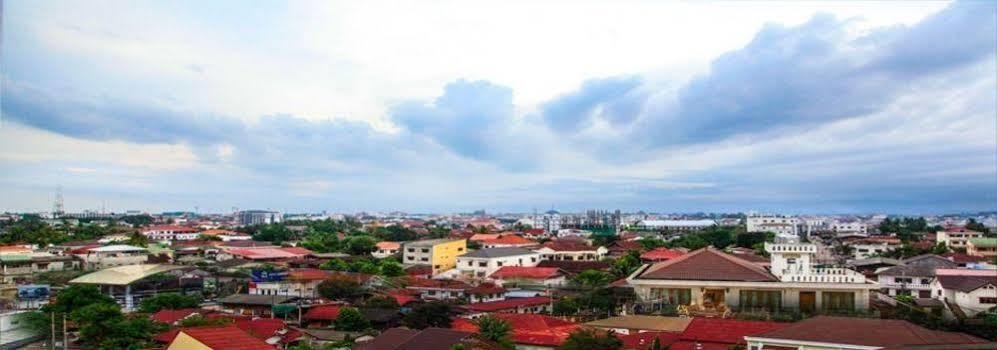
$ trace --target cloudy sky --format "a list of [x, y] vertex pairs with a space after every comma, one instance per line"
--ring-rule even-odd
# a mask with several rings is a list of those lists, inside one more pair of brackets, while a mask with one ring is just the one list
[[63, 186], [67, 210], [108, 209], [231, 211], [233, 207], [305, 211], [403, 210], [412, 212], [572, 210], [594, 208], [675, 212], [701, 211], [862, 212], [921, 213], [997, 210], [997, 5], [990, 2], [866, 2], [458, 1], [293, 1], [54, 1], [8, 0], [3, 2], [0, 149], [0, 210], [50, 210], [57, 185]]

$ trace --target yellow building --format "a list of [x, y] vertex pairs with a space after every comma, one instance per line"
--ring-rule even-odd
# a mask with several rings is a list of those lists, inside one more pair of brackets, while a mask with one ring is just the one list
[[406, 265], [430, 265], [434, 275], [444, 271], [452, 269], [456, 267], [456, 260], [458, 256], [467, 253], [466, 239], [434, 239], [432, 240], [424, 240], [404, 243], [403, 248], [403, 263]]

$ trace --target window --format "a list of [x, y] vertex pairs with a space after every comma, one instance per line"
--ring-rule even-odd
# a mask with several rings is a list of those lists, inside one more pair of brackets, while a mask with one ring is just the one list
[[822, 304], [823, 310], [840, 311], [853, 311], [855, 308], [855, 297], [853, 292], [821, 292]]
[[441, 265], [435, 265], [434, 269], [435, 268], [436, 269], [440, 269], [441, 267]]
[[428, 258], [427, 257], [424, 257], [420, 258], [420, 261], [428, 261]]
[[979, 303], [984, 304], [997, 304], [997, 297], [980, 297], [979, 299]]
[[468, 264], [467, 264], [469, 267], [473, 267], [473, 261], [468, 261]]
[[913, 283], [913, 279], [912, 278], [896, 277], [895, 280], [896, 283], [907, 284], [909, 284]]
[[462, 247], [458, 247], [457, 250], [459, 252], [464, 251], [464, 248]]
[[413, 256], [409, 256], [408, 255], [407, 260], [414, 260], [414, 257]]
[[487, 262], [479, 262], [479, 267], [487, 267]]
[[796, 262], [796, 258], [788, 258], [787, 261], [788, 264], [795, 264]]
[[425, 248], [421, 249], [421, 252], [424, 253], [428, 253], [429, 251], [429, 249], [428, 248]]
[[651, 298], [662, 302], [666, 304], [675, 305], [688, 305], [691, 301], [691, 289], [671, 289], [651, 288]]
[[535, 257], [531, 257], [531, 262], [536, 262], [536, 258]]
[[753, 310], [764, 310], [775, 311], [782, 308], [781, 291], [743, 290], [739, 292], [739, 304], [742, 309]]
[[414, 248], [410, 248], [409, 247], [408, 252], [413, 253], [415, 252], [415, 249]]
[[502, 261], [498, 261], [496, 262], [498, 267], [499, 267], [503, 266], [503, 262]]

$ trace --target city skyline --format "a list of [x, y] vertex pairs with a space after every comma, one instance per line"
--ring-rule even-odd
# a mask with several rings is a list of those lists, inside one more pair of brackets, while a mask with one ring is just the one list
[[673, 212], [888, 213], [917, 215], [997, 210], [997, 4], [982, 2], [845, 3], [835, 2], [793, 4], [628, 2], [628, 6], [596, 2], [492, 4], [447, 3], [327, 3], [259, 4], [4, 2], [4, 6], [0, 135], [0, 211], [49, 211], [58, 185], [64, 187], [66, 210], [109, 209], [230, 211], [232, 207], [300, 212], [318, 211], [497, 212], [568, 211], [595, 208]]

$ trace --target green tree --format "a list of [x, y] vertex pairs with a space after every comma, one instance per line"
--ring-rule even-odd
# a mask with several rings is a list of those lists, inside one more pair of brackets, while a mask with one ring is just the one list
[[984, 225], [981, 223], [977, 222], [974, 218], [969, 218], [965, 226], [967, 229], [983, 233], [985, 234], [989, 232], [988, 228]]
[[364, 318], [364, 317], [358, 309], [351, 307], [344, 307], [339, 312], [334, 322], [334, 329], [341, 331], [362, 331], [370, 328], [370, 324], [368, 320]]
[[320, 265], [320, 268], [324, 270], [343, 271], [347, 271], [350, 269], [350, 265], [344, 261], [340, 259], [332, 259], [325, 262]]
[[552, 313], [555, 315], [572, 315], [576, 314], [580, 310], [580, 306], [575, 298], [567, 297], [557, 299], [554, 303]]
[[515, 346], [511, 339], [511, 335], [512, 327], [507, 321], [493, 316], [485, 316], [474, 321], [474, 323], [478, 328], [478, 333], [486, 340], [497, 343], [503, 349], [510, 350], [515, 348]]
[[605, 272], [597, 270], [585, 270], [572, 278], [572, 281], [578, 285], [592, 289], [605, 286], [612, 281], [612, 276]]
[[318, 286], [318, 291], [320, 295], [326, 298], [334, 300], [351, 300], [363, 295], [363, 291], [361, 285], [353, 278], [346, 276], [336, 276], [321, 282]]
[[364, 306], [368, 308], [391, 309], [395, 309], [400, 308], [395, 298], [390, 296], [382, 295], [379, 296], [375, 296], [368, 299], [364, 302]]
[[165, 309], [174, 309], [195, 308], [199, 306], [202, 300], [200, 296], [194, 295], [183, 295], [176, 293], [162, 293], [142, 300], [139, 306], [139, 311], [147, 313], [153, 313]]
[[296, 237], [294, 233], [281, 224], [271, 224], [260, 227], [259, 230], [253, 236], [254, 240], [273, 242], [275, 244], [279, 244], [286, 241], [294, 240]]
[[411, 229], [397, 225], [391, 225], [393, 226], [380, 227], [376, 228], [373, 233], [375, 237], [379, 238], [381, 240], [398, 242], [415, 240], [419, 238], [419, 236], [417, 232]]
[[639, 253], [632, 251], [626, 254], [615, 261], [612, 267], [612, 271], [615, 276], [620, 278], [628, 276], [641, 266], [641, 262], [639, 258]]
[[69, 313], [75, 310], [81, 309], [86, 306], [96, 304], [115, 304], [114, 299], [101, 293], [97, 287], [92, 285], [71, 285], [61, 291], [56, 297], [55, 302], [45, 305], [42, 309], [43, 312]]
[[376, 242], [368, 236], [356, 236], [349, 239], [347, 243], [347, 253], [354, 255], [364, 256], [368, 255], [376, 249]]
[[564, 343], [556, 349], [561, 350], [617, 350], [622, 349], [623, 345], [621, 340], [609, 332], [595, 329], [581, 329], [570, 334]]
[[450, 313], [451, 315], [451, 305], [441, 302], [430, 302], [415, 306], [412, 311], [405, 315], [403, 322], [407, 327], [415, 329], [424, 329], [429, 327], [450, 328], [451, 322]]
[[382, 261], [380, 264], [380, 273], [387, 277], [394, 277], [401, 276], [405, 274], [403, 266], [393, 261]]

